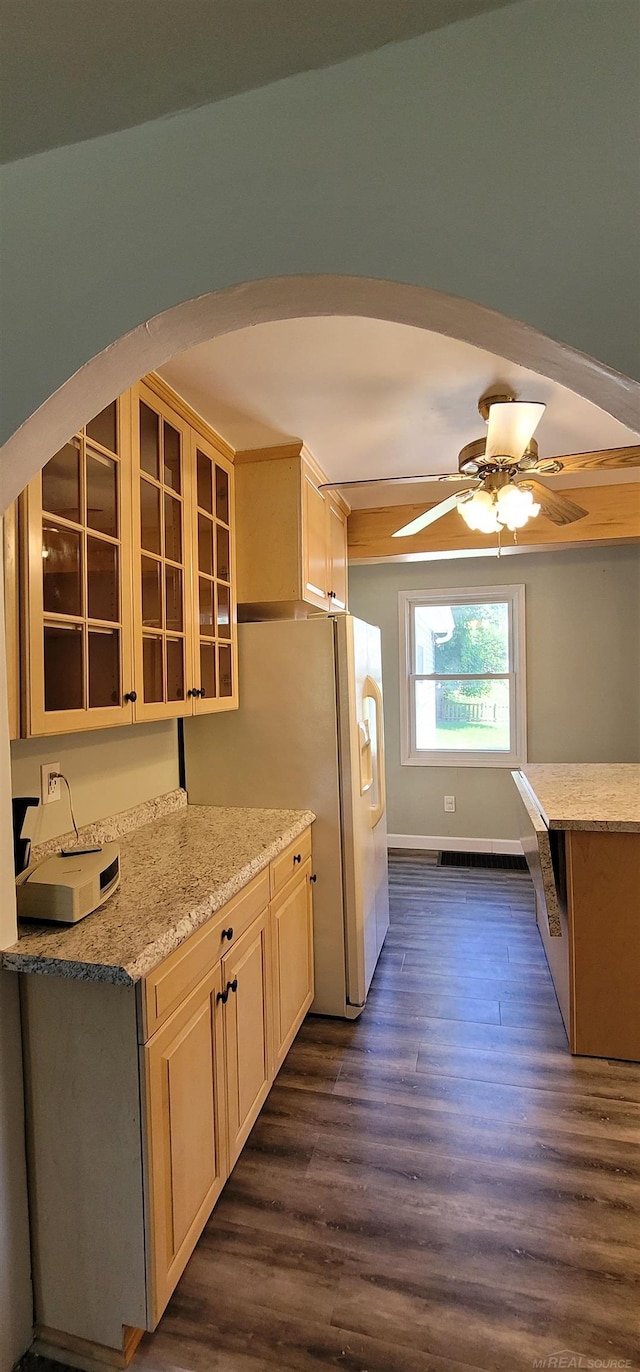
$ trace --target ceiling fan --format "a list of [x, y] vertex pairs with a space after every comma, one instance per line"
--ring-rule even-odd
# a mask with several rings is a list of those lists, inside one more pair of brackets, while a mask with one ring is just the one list
[[541, 512], [557, 525], [570, 524], [584, 517], [588, 512], [565, 495], [548, 488], [536, 477], [592, 469], [613, 469], [640, 466], [640, 447], [622, 448], [567, 455], [557, 458], [540, 458], [534, 434], [546, 407], [544, 403], [520, 401], [510, 394], [492, 393], [479, 399], [478, 410], [487, 425], [486, 436], [467, 444], [458, 455], [458, 472], [445, 474], [387, 478], [327, 484], [333, 486], [357, 486], [390, 482], [413, 482], [427, 480], [466, 482], [463, 487], [396, 531], [392, 537], [410, 537], [456, 508], [471, 530], [486, 534], [500, 533], [505, 527], [514, 533]]

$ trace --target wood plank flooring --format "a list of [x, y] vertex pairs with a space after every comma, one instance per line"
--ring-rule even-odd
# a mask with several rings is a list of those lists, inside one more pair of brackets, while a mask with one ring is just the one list
[[640, 1367], [640, 1066], [570, 1056], [535, 921], [532, 888], [525, 873], [436, 867], [426, 854], [394, 854], [391, 863], [391, 926], [366, 1010], [357, 1023], [309, 1017], [290, 1054], [156, 1334], [144, 1338], [133, 1365], [137, 1372], [310, 1372], [338, 1368], [354, 1372], [513, 1372], [565, 1350], [608, 1366]]

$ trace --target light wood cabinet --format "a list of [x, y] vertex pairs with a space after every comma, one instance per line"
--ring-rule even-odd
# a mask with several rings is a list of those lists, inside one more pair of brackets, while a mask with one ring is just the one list
[[193, 480], [194, 484], [192, 542], [194, 551], [193, 666], [192, 673], [194, 684], [193, 713], [200, 714], [238, 706], [235, 586], [235, 548], [233, 514], [233, 466], [204, 436], [193, 435]]
[[142, 683], [136, 704], [136, 719], [152, 719], [238, 707], [232, 464], [203, 434], [195, 431], [176, 413], [174, 407], [142, 383], [134, 390], [133, 491], [135, 586], [136, 608], [135, 617], [136, 683]]
[[310, 471], [303, 465], [301, 476], [302, 484], [302, 533], [303, 555], [303, 599], [323, 609], [327, 608], [329, 596], [329, 552], [327, 532], [327, 504], [323, 493], [318, 489]]
[[135, 719], [155, 719], [184, 714], [193, 689], [189, 631], [192, 615], [192, 505], [191, 438], [189, 426], [143, 384], [133, 391], [132, 495], [134, 566]]
[[48, 463], [27, 488], [23, 498], [22, 542], [23, 564], [22, 588], [25, 631], [23, 636], [24, 730], [27, 736], [66, 732], [133, 722], [133, 710], [130, 477], [129, 446], [130, 402], [127, 394], [112, 403], [73, 438]]
[[225, 952], [263, 910], [268, 906], [270, 885], [269, 871], [265, 870], [259, 874], [215, 916], [203, 925], [145, 978], [143, 995], [141, 999], [140, 1029], [142, 1042], [148, 1040], [182, 1002], [209, 970], [218, 963]]
[[[147, 1041], [141, 1048], [147, 1106], [146, 1139], [149, 1179], [149, 1218], [152, 1246], [148, 1283], [154, 1324], [158, 1319], [186, 1263], [227, 1176], [238, 1157], [313, 998], [313, 926], [311, 830], [307, 829], [240, 893], [146, 978], [140, 999], [140, 1030]], [[192, 984], [199, 964], [201, 980]], [[301, 866], [292, 859], [304, 855]]]
[[328, 549], [328, 568], [329, 598], [334, 609], [346, 611], [348, 594], [347, 583], [347, 515], [343, 506], [331, 496], [326, 496], [328, 531], [327, 545]]
[[308, 858], [299, 875], [292, 878], [283, 890], [272, 902], [272, 947], [274, 990], [273, 1006], [275, 1070], [279, 1069], [292, 1043], [302, 1018], [310, 1007], [313, 997], [313, 944], [312, 881], [311, 862]]
[[272, 449], [245, 451], [236, 455], [236, 490], [238, 521], [238, 601], [240, 619], [283, 618], [303, 616], [317, 610], [328, 612], [347, 609], [347, 518], [349, 507], [336, 492], [325, 492], [321, 488], [327, 478], [301, 443]]
[[33, 1227], [36, 1317], [41, 1351], [53, 1346], [122, 1367], [135, 1345], [135, 1329], [154, 1329], [189, 1258], [313, 998], [313, 970], [311, 833], [310, 828], [135, 987], [30, 974], [23, 977], [30, 1181]]
[[218, 1011], [222, 989], [222, 971], [220, 962], [144, 1049], [144, 1078], [146, 1086], [146, 1121], [153, 1277], [152, 1307], [154, 1324], [164, 1308], [222, 1188], [228, 1172], [225, 1103], [221, 1096], [224, 1081], [223, 1034]]
[[21, 591], [24, 625], [22, 732], [26, 737], [238, 708], [235, 566], [234, 476], [231, 452], [158, 378], [149, 377], [110, 405], [55, 455], [23, 494]]
[[303, 866], [311, 856], [311, 831], [307, 830], [292, 843], [270, 864], [270, 889], [272, 898], [289, 885], [292, 878], [299, 874]]
[[272, 1077], [270, 1021], [271, 1017], [271, 998], [269, 959], [269, 911], [267, 908], [251, 925], [222, 963], [222, 1016], [224, 1023], [224, 1035], [227, 1099], [227, 1129], [230, 1167], [233, 1166], [268, 1093]]

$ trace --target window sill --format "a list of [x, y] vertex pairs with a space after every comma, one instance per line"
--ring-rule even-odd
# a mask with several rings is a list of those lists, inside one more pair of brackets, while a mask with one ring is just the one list
[[401, 765], [406, 766], [447, 767], [447, 768], [468, 767], [501, 768], [516, 769], [524, 765], [526, 759], [521, 755], [497, 753], [468, 753], [462, 752], [427, 752], [401, 757]]

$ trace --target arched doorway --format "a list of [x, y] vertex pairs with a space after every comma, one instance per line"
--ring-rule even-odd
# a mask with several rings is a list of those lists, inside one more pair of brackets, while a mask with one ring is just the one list
[[572, 348], [543, 335], [535, 329], [468, 300], [400, 282], [348, 276], [315, 275], [282, 277], [247, 283], [188, 300], [143, 323], [94, 357], [60, 387], [13, 435], [0, 451], [0, 509], [5, 509], [72, 432], [146, 372], [155, 369], [182, 352], [219, 335], [273, 320], [326, 315], [356, 315], [412, 325], [494, 351], [506, 359], [560, 382], [632, 428], [640, 428], [640, 384]]

